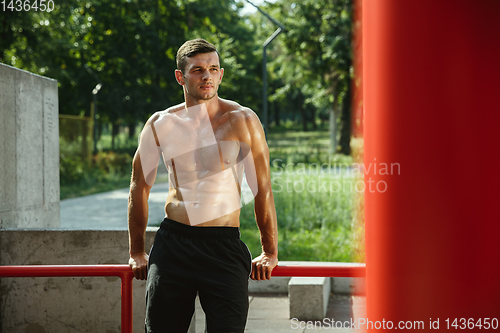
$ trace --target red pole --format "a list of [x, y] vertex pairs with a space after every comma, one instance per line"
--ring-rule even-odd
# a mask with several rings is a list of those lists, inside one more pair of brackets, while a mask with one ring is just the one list
[[0, 266], [0, 277], [88, 277], [111, 276], [117, 276], [121, 278], [121, 321], [122, 333], [133, 333], [133, 310], [132, 285], [133, 273], [128, 265], [21, 265], [19, 266]]
[[[370, 330], [381, 332], [381, 321], [422, 321], [425, 331], [465, 329], [479, 332], [486, 318], [500, 318], [500, 212], [498, 208], [500, 181], [500, 155], [498, 151], [500, 119], [499, 95], [500, 87], [500, 19], [500, 0], [471, 1], [463, 0], [362, 0], [363, 50], [363, 104], [365, 108], [364, 134], [365, 170], [369, 170], [365, 178], [366, 268], [367, 317], [374, 325]], [[450, 326], [456, 320], [459, 327]]]
[[317, 262], [312, 263], [304, 262], [279, 262], [278, 266], [273, 269], [272, 276], [285, 276], [316, 277], [365, 277], [365, 264], [343, 263]]
[[121, 325], [122, 325], [121, 329], [122, 333], [133, 333], [133, 292], [132, 294], [133, 286], [133, 272], [129, 270], [120, 276], [121, 278]]

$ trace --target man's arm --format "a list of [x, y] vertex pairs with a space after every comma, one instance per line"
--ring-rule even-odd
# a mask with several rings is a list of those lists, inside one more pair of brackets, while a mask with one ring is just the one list
[[158, 116], [153, 116], [146, 124], [142, 132], [139, 147], [134, 155], [128, 205], [129, 248], [130, 252], [129, 264], [136, 278], [142, 280], [147, 278], [148, 255], [145, 251], [145, 235], [148, 218], [148, 200], [151, 188], [155, 180], [157, 168], [159, 160], [159, 152], [151, 125]]
[[253, 159], [253, 163], [246, 163], [245, 168], [251, 172], [246, 172], [246, 175], [256, 179], [246, 179], [255, 195], [254, 206], [256, 221], [260, 231], [262, 248], [262, 253], [253, 260], [251, 278], [255, 280], [266, 280], [271, 278], [271, 272], [278, 263], [278, 240], [277, 219], [275, 207], [270, 174], [269, 151], [262, 125], [253, 111], [247, 110], [246, 123], [248, 129], [250, 148], [250, 153]]

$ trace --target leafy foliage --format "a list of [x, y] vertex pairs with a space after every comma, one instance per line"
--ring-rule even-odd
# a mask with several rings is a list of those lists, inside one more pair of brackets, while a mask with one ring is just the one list
[[241, 100], [242, 104], [255, 107], [255, 98], [238, 92], [254, 84], [255, 61], [247, 55], [249, 45], [253, 45], [252, 33], [239, 18], [234, 0], [211, 2], [183, 0], [173, 1], [96, 1], [90, 2], [85, 1], [59, 2], [53, 12], [17, 12], [3, 20], [0, 61], [36, 73], [57, 79], [59, 83], [59, 104], [61, 113], [78, 115], [89, 114], [92, 92], [97, 83], [103, 83], [98, 95], [98, 111], [101, 122], [111, 122], [115, 124], [128, 124], [143, 121], [154, 112], [182, 102], [182, 90], [174, 79], [173, 71], [176, 67], [175, 58], [178, 47], [189, 38], [204, 37], [219, 46], [227, 74], [223, 87], [225, 97]]
[[[280, 0], [272, 4], [268, 4], [267, 9], [272, 15], [282, 22], [287, 30], [286, 35], [280, 36], [270, 52], [275, 56], [269, 63], [270, 73], [277, 73], [273, 76], [274, 82], [271, 86], [276, 87], [269, 100], [277, 102], [282, 109], [278, 112], [285, 113], [290, 109], [294, 109], [300, 114], [304, 125], [302, 130], [307, 130], [306, 122], [311, 122], [315, 130], [315, 120], [320, 117], [327, 118], [328, 110], [333, 108], [336, 114], [341, 114], [337, 120], [340, 124], [341, 130], [340, 149], [342, 153], [349, 154], [350, 126], [350, 87], [353, 74], [352, 63], [352, 43], [353, 15], [352, 0], [323, 1], [311, 0], [296, 1], [292, 0]], [[270, 34], [275, 27], [264, 21], [262, 33]]]
[[[259, 12], [245, 17], [239, 15], [237, 10], [243, 6], [243, 0], [202, 1], [198, 0], [147, 0], [91, 1], [78, 0], [69, 2], [57, 2], [53, 12], [13, 12], [3, 18], [0, 28], [0, 62], [57, 79], [59, 83], [60, 113], [78, 115], [89, 114], [92, 92], [97, 83], [103, 83], [98, 95], [98, 113], [100, 122], [129, 126], [145, 120], [154, 112], [183, 101], [182, 91], [176, 82], [173, 73], [177, 48], [187, 39], [198, 37], [205, 38], [218, 46], [225, 75], [221, 88], [221, 96], [238, 102], [253, 109], [259, 114], [262, 109], [261, 101], [262, 45], [277, 27]], [[287, 28], [268, 48], [268, 59], [270, 108], [276, 127], [284, 120], [301, 118], [305, 131], [310, 123], [316, 129], [317, 121], [328, 119], [328, 109], [334, 108], [340, 116], [338, 120], [343, 129], [341, 137], [347, 137], [347, 142], [341, 142], [343, 152], [348, 153], [350, 114], [349, 88], [352, 75], [352, 0], [306, 0], [300, 1], [278, 0], [262, 7]]]

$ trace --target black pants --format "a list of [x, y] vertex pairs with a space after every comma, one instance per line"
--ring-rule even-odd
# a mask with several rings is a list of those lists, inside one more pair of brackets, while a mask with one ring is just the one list
[[239, 227], [202, 227], [190, 226], [165, 218], [158, 231], [150, 254], [146, 293], [146, 333], [187, 333], [194, 310], [194, 302], [197, 292], [206, 317], [207, 332], [211, 333], [234, 332], [244, 332], [248, 310], [248, 281], [251, 270], [251, 255], [247, 247], [240, 239]]

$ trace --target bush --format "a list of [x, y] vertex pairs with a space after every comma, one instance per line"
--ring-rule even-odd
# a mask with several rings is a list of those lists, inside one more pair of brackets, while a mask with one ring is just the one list
[[128, 153], [100, 152], [93, 159], [94, 165], [89, 167], [88, 162], [77, 155], [68, 156], [63, 153], [60, 156], [60, 196], [61, 200], [86, 195], [123, 188], [129, 185], [130, 181], [131, 164], [132, 158]]
[[99, 152], [94, 158], [94, 165], [101, 173], [108, 174], [117, 174], [122, 175], [129, 172], [132, 161], [132, 157], [127, 153], [118, 153], [109, 151], [107, 152]]
[[63, 153], [60, 153], [60, 180], [61, 184], [72, 183], [78, 182], [82, 180], [89, 169], [86, 162], [80, 156], [68, 157]]

